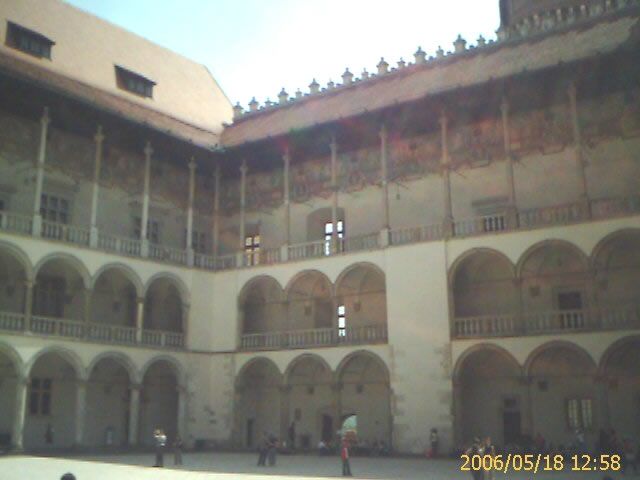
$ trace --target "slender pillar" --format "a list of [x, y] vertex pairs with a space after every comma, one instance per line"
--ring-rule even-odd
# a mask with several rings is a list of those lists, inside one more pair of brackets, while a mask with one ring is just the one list
[[77, 380], [76, 385], [76, 394], [75, 417], [75, 446], [82, 446], [84, 439], [84, 435], [86, 411], [86, 396], [87, 382], [84, 380]]
[[193, 266], [194, 262], [193, 235], [194, 198], [195, 196], [195, 178], [196, 164], [194, 158], [192, 157], [188, 165], [189, 169], [189, 186], [188, 199], [186, 243], [187, 255], [187, 262], [189, 266]]
[[246, 194], [246, 179], [247, 169], [246, 160], [243, 160], [240, 170], [241, 174], [240, 197], [240, 223], [239, 228], [240, 232], [239, 247], [239, 258], [238, 265], [243, 266], [245, 265], [244, 260], [245, 238], [246, 234], [245, 231], [246, 227], [245, 222]]
[[182, 439], [184, 443], [187, 439], [187, 412], [188, 392], [186, 386], [179, 385], [177, 388], [178, 397], [177, 414], [177, 426], [178, 434]]
[[23, 442], [24, 438], [24, 427], [26, 411], [27, 398], [28, 378], [18, 376], [16, 387], [16, 397], [11, 439], [14, 450], [19, 452], [23, 450], [24, 446]]
[[286, 440], [288, 447], [291, 448], [290, 441], [288, 434], [288, 429], [291, 422], [290, 417], [290, 399], [292, 387], [288, 385], [279, 387], [280, 399], [280, 403], [279, 407], [280, 411], [280, 439]]
[[388, 184], [387, 151], [387, 142], [388, 136], [386, 127], [384, 124], [379, 132], [380, 140], [381, 175], [382, 198], [383, 216], [383, 225], [381, 231], [381, 246], [387, 246], [389, 243], [390, 219], [389, 200]]
[[450, 162], [448, 148], [448, 118], [444, 109], [441, 114], [439, 122], [441, 127], [441, 145], [442, 151], [441, 164], [443, 171], [444, 193], [444, 212], [443, 233], [446, 238], [453, 236], [453, 221], [450, 176]]
[[40, 213], [41, 199], [43, 189], [44, 175], [44, 169], [46, 153], [48, 126], [50, 122], [49, 111], [48, 107], [44, 107], [43, 114], [40, 121], [41, 122], [40, 139], [37, 161], [36, 179], [34, 205], [33, 218], [33, 223], [32, 236], [40, 236], [42, 227], [42, 218]]
[[583, 154], [577, 107], [577, 91], [574, 81], [569, 86], [568, 90], [574, 143], [574, 152], [582, 189], [581, 196], [581, 202], [584, 214], [587, 219], [591, 217], [590, 203], [588, 193], [588, 187], [586, 173], [586, 162]]
[[33, 298], [34, 286], [35, 282], [29, 280], [25, 281], [25, 285], [24, 312], [24, 330], [30, 330], [31, 316], [32, 316]]
[[462, 388], [462, 384], [460, 378], [453, 378], [453, 403], [452, 408], [453, 412], [454, 441], [454, 445], [457, 446], [462, 445], [465, 439], [464, 438], [463, 424], [464, 420], [463, 416], [464, 414]]
[[285, 240], [281, 248], [280, 257], [281, 261], [288, 261], [288, 248], [291, 242], [290, 233], [290, 155], [289, 148], [286, 146], [283, 158], [284, 167], [283, 172], [283, 194], [284, 212]]
[[598, 403], [598, 420], [599, 428], [609, 429], [611, 427], [608, 394], [608, 378], [604, 375], [595, 378]]
[[86, 323], [91, 322], [91, 302], [93, 291], [86, 287], [83, 291], [84, 307], [83, 318]]
[[186, 303], [182, 303], [182, 329], [185, 345], [186, 348], [188, 336], [189, 330], [189, 322], [190, 308], [190, 304]]
[[517, 204], [515, 187], [514, 166], [514, 161], [511, 149], [509, 117], [509, 104], [507, 98], [503, 96], [501, 105], [502, 121], [504, 146], [504, 150], [506, 159], [506, 171], [508, 186], [508, 193], [509, 197], [508, 201], [507, 226], [510, 229], [516, 229], [518, 225]]
[[95, 153], [94, 172], [92, 194], [90, 230], [90, 245], [93, 249], [98, 247], [97, 209], [98, 207], [99, 187], [99, 183], [103, 150], [103, 144], [105, 137], [102, 130], [102, 126], [99, 125], [95, 137], [94, 135], [95, 147]]
[[341, 382], [336, 382], [331, 385], [332, 395], [333, 399], [332, 404], [334, 408], [334, 412], [335, 424], [334, 431], [340, 430], [342, 427], [342, 398], [341, 398], [343, 386]]
[[142, 334], [144, 326], [144, 309], [145, 301], [144, 297], [137, 297], [136, 323], [136, 340], [139, 344], [142, 340]]
[[138, 444], [138, 432], [139, 416], [140, 398], [141, 384], [131, 384], [130, 387], [129, 410], [129, 420], [128, 443], [130, 446], [134, 446]]
[[221, 173], [219, 164], [217, 164], [215, 170], [214, 198], [213, 217], [212, 247], [212, 254], [215, 258], [218, 254], [219, 234], [219, 218], [220, 220], [219, 212], [220, 190]]
[[533, 378], [528, 376], [523, 376], [520, 380], [522, 385], [525, 390], [524, 401], [524, 416], [522, 420], [523, 422], [523, 433], [529, 434], [532, 438], [534, 435], [534, 431], [535, 429], [533, 412], [532, 393], [532, 388]]
[[330, 146], [331, 154], [331, 178], [332, 200], [332, 206], [331, 210], [332, 220], [332, 252], [335, 253], [338, 251], [338, 234], [337, 230], [338, 218], [338, 196], [337, 173], [337, 145], [335, 135], [332, 133]]
[[149, 252], [149, 242], [147, 237], [148, 233], [149, 206], [150, 194], [150, 170], [151, 158], [153, 151], [150, 142], [147, 142], [144, 149], [145, 160], [144, 171], [144, 183], [142, 207], [141, 226], [140, 233], [141, 231], [141, 253], [143, 257], [147, 257]]

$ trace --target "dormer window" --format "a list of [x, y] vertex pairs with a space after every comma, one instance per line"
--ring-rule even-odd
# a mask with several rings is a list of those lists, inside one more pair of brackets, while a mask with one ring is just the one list
[[48, 38], [41, 34], [11, 22], [7, 22], [6, 45], [12, 48], [20, 50], [35, 57], [51, 59], [51, 52], [54, 42]]
[[143, 97], [152, 98], [153, 94], [153, 88], [156, 83], [141, 75], [116, 65], [116, 79], [118, 88], [122, 89]]

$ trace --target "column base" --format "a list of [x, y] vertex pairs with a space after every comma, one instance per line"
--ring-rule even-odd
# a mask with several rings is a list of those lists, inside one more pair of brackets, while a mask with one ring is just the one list
[[145, 257], [149, 257], [149, 242], [147, 239], [143, 239], [142, 241], [141, 239], [141, 256], [147, 258]]
[[98, 248], [99, 234], [98, 228], [94, 226], [92, 226], [90, 230], [89, 242], [89, 246], [92, 248]]
[[192, 267], [194, 266], [194, 263], [195, 253], [193, 249], [194, 248], [188, 248], [186, 251], [186, 256], [187, 266]]
[[283, 262], [287, 262], [288, 260], [288, 251], [289, 245], [287, 244], [280, 246], [280, 261]]
[[40, 214], [35, 214], [32, 220], [32, 236], [36, 237], [40, 237], [41, 236], [42, 228], [42, 218]]
[[385, 248], [389, 246], [390, 244], [390, 231], [389, 227], [385, 227], [379, 231], [379, 244], [380, 248]]

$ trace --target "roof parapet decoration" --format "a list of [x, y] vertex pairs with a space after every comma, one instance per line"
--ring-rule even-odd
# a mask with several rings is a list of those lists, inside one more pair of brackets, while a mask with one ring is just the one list
[[427, 58], [427, 54], [420, 46], [414, 54], [415, 63], [407, 63], [401, 58], [397, 63], [397, 67], [389, 69], [389, 64], [382, 58], [376, 66], [377, 73], [369, 73], [365, 68], [360, 77], [354, 77], [347, 67], [342, 75], [343, 84], [335, 84], [331, 79], [323, 89], [315, 78], [309, 86], [309, 93], [304, 94], [298, 89], [294, 97], [289, 97], [283, 88], [278, 97], [280, 101], [275, 103], [268, 100], [261, 107], [254, 96], [249, 104], [249, 110], [245, 111], [238, 101], [234, 107], [234, 122], [257, 115], [265, 111], [285, 107], [290, 104], [312, 97], [321, 96], [334, 90], [349, 88], [364, 82], [372, 82], [381, 77], [397, 74], [403, 70], [421, 65], [436, 64], [446, 59], [463, 54], [471, 50], [486, 48], [496, 43], [501, 43], [535, 36], [578, 23], [587, 21], [595, 17], [608, 15], [627, 8], [640, 5], [640, 0], [604, 0], [603, 2], [593, 3], [562, 9], [557, 8], [535, 13], [522, 19], [516, 24], [507, 29], [501, 28], [496, 32], [497, 40], [486, 40], [482, 35], [478, 38], [475, 45], [467, 47], [467, 41], [459, 35], [453, 43], [454, 50], [446, 52], [439, 46], [434, 55]]

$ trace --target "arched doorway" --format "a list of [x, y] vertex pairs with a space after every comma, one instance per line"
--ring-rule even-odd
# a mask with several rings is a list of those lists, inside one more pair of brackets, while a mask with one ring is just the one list
[[3, 313], [23, 314], [25, 310], [26, 289], [27, 275], [26, 267], [21, 260], [10, 250], [0, 245], [0, 315]]
[[350, 428], [355, 423], [358, 439], [372, 445], [384, 442], [387, 446], [391, 445], [391, 430], [392, 420], [390, 400], [391, 394], [388, 369], [382, 360], [374, 354], [367, 352], [357, 352], [344, 359], [338, 369], [338, 380], [340, 388], [341, 428]]
[[15, 437], [20, 433], [15, 430], [16, 424], [17, 403], [18, 384], [19, 378], [19, 366], [16, 361], [17, 354], [7, 346], [7, 350], [2, 346], [0, 346], [0, 411], [4, 412], [0, 417], [0, 446], [7, 447], [11, 445], [16, 446], [16, 442], [20, 442], [23, 440]]
[[126, 363], [118, 357], [106, 356], [97, 361], [90, 370], [87, 385], [87, 420], [85, 430], [84, 441], [86, 445], [96, 447], [116, 447], [128, 444], [129, 425], [130, 391], [130, 374]]
[[522, 381], [521, 369], [516, 360], [506, 351], [490, 345], [477, 346], [460, 360], [454, 377], [456, 410], [455, 420], [459, 444], [468, 445], [474, 437], [490, 436], [496, 445], [502, 446], [513, 443], [519, 443], [524, 430], [526, 402], [526, 391]]
[[278, 436], [280, 432], [280, 399], [282, 383], [282, 377], [276, 365], [270, 360], [263, 358], [258, 358], [245, 365], [237, 377], [235, 384], [236, 395], [235, 410], [235, 430], [236, 444], [246, 448], [253, 448], [257, 446], [264, 432]]
[[37, 357], [29, 372], [24, 439], [25, 448], [67, 448], [74, 445], [81, 432], [76, 431], [83, 426], [76, 424], [78, 383], [81, 379], [78, 373], [78, 367], [73, 359], [72, 355], [65, 351], [51, 350], [44, 353]]
[[[88, 275], [85, 269], [77, 260], [64, 256], [55, 256], [43, 262], [38, 269], [36, 275], [33, 302], [33, 313], [35, 317], [41, 317], [62, 318], [70, 320], [86, 320], [90, 296], [90, 292], [88, 288]], [[41, 321], [37, 319], [32, 319], [32, 327], [38, 328], [46, 324], [45, 320]]]
[[296, 440], [296, 446], [303, 449], [315, 448], [320, 440], [333, 441], [340, 424], [340, 417], [333, 384], [333, 374], [326, 362], [316, 355], [304, 354], [293, 360], [287, 369], [285, 380], [288, 390], [289, 420], [295, 424]]
[[291, 330], [302, 330], [326, 328], [335, 328], [335, 320], [337, 316], [334, 307], [331, 283], [325, 275], [316, 271], [308, 271], [302, 273], [293, 280], [287, 291], [288, 307], [289, 305], [288, 316]]
[[596, 368], [592, 359], [585, 351], [572, 344], [564, 342], [555, 342], [542, 346], [531, 354], [526, 367], [530, 383], [530, 391], [533, 423], [536, 434], [540, 433], [547, 441], [557, 445], [568, 445], [575, 441], [575, 433], [577, 429], [584, 430], [591, 446], [595, 440], [594, 434], [599, 426], [597, 413], [600, 406], [595, 382]]
[[606, 381], [608, 406], [609, 425], [616, 430], [619, 439], [636, 439], [640, 437], [640, 337], [631, 337], [619, 341], [612, 345], [604, 355], [602, 369]]
[[130, 327], [136, 327], [138, 287], [130, 278], [130, 274], [117, 267], [111, 267], [101, 271], [95, 280], [91, 300], [91, 321], [96, 323]]
[[170, 332], [184, 333], [185, 328], [183, 316], [183, 300], [179, 288], [171, 278], [163, 277], [159, 277], [152, 281], [147, 289], [145, 297], [144, 316], [144, 330], [156, 330]]
[[144, 373], [140, 398], [139, 443], [143, 445], [152, 445], [154, 441], [153, 431], [158, 428], [163, 429], [168, 438], [168, 442], [173, 442], [178, 432], [178, 418], [179, 386], [177, 369], [173, 363], [164, 359], [160, 359], [153, 362]]
[[239, 296], [239, 302], [242, 315], [241, 330], [242, 335], [261, 333], [282, 331], [287, 329], [286, 320], [286, 308], [283, 301], [283, 293], [281, 288], [277, 281], [271, 277], [266, 276], [262, 276], [251, 281], [244, 287]]

